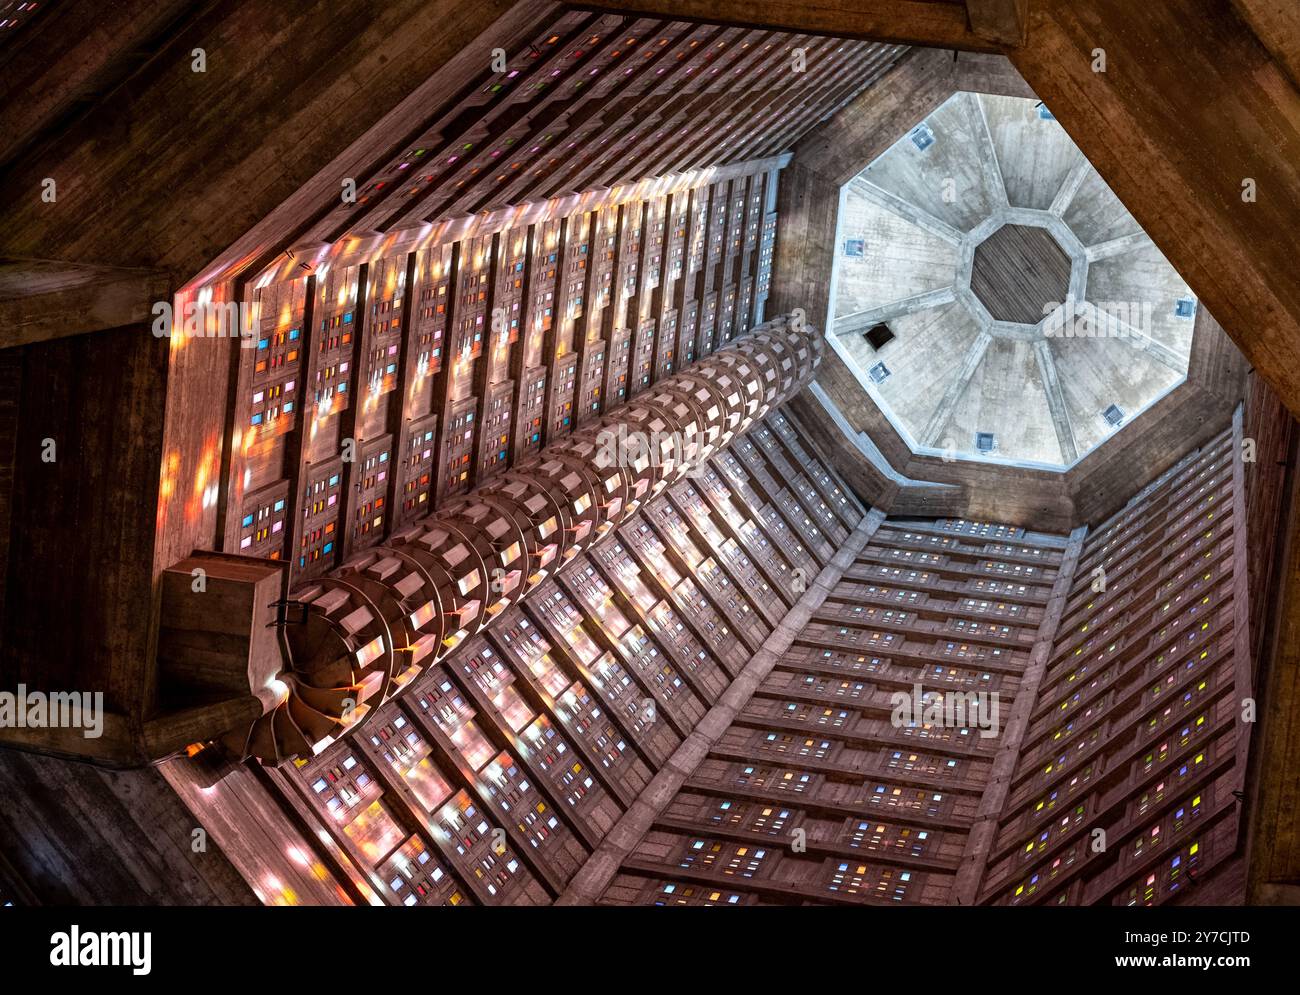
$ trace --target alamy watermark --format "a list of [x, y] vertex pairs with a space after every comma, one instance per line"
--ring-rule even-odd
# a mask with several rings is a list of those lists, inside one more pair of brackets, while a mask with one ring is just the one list
[[1078, 301], [1070, 295], [1065, 302], [1049, 302], [1043, 305], [1043, 313], [1047, 320], [1043, 325], [1043, 332], [1046, 338], [1110, 338], [1151, 337], [1153, 306], [1150, 301], [1104, 302]]
[[910, 691], [895, 691], [890, 698], [892, 706], [891, 723], [895, 728], [923, 726], [962, 729], [978, 729], [981, 738], [994, 738], [1000, 731], [999, 692], [949, 690], [944, 692], [925, 691], [920, 684], [915, 684]]
[[152, 333], [157, 338], [170, 338], [174, 336], [217, 338], [224, 337], [239, 338], [242, 348], [251, 348], [255, 344], [258, 306], [252, 303], [239, 301], [213, 302], [203, 295], [196, 299], [187, 302], [179, 316], [170, 301], [157, 301], [152, 306]]
[[637, 430], [629, 431], [625, 423], [614, 427], [602, 429], [597, 438], [600, 449], [597, 457], [600, 465], [627, 468], [641, 465], [678, 467], [685, 466], [685, 478], [696, 479], [707, 471], [708, 440], [704, 432], [684, 433], [672, 431], [652, 431], [648, 433]]
[[18, 684], [16, 692], [0, 691], [0, 728], [28, 728], [37, 729], [60, 728], [82, 728], [84, 738], [90, 739], [102, 737], [104, 715], [103, 692], [51, 692], [28, 691], [25, 684]]
[[84, 967], [88, 966], [111, 967], [131, 967], [133, 975], [143, 976], [151, 973], [151, 946], [152, 934], [148, 932], [123, 931], [119, 932], [93, 931], [82, 932], [79, 926], [74, 924], [65, 932], [55, 932], [50, 939], [51, 949], [49, 958], [51, 966]]

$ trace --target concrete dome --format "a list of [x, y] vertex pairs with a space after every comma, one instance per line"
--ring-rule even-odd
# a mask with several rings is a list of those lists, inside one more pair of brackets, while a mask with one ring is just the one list
[[979, 459], [1066, 469], [1186, 378], [1197, 303], [1193, 294], [1043, 105], [1032, 99], [958, 92], [844, 185], [841, 194], [828, 339], [914, 452], [956, 459]]

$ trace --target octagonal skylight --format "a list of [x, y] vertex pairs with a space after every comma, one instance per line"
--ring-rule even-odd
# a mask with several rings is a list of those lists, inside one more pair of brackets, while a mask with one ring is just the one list
[[841, 193], [828, 339], [913, 451], [950, 458], [1008, 462], [1062, 469], [1076, 462], [1186, 378], [1197, 301], [1191, 291], [1040, 102], [1025, 98], [956, 93], [847, 183]]

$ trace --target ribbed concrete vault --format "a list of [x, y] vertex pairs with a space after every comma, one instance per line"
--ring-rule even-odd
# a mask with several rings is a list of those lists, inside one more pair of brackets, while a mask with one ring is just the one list
[[1099, 446], [1185, 378], [1198, 301], [1040, 100], [960, 91], [916, 124], [844, 187], [840, 204], [830, 336], [838, 353], [916, 453], [1064, 468]]

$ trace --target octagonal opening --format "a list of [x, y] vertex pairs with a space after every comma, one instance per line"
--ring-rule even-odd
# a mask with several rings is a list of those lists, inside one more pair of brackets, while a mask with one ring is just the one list
[[[861, 387], [914, 454], [1064, 470], [1113, 436], [1186, 378], [1196, 312], [1195, 297], [1052, 117], [1041, 114], [1036, 100], [958, 91], [844, 184], [837, 218], [828, 339]], [[1118, 422], [1101, 414], [1111, 406], [1124, 413]], [[986, 433], [994, 444], [978, 445]]]
[[1006, 223], [974, 249], [970, 288], [995, 320], [1030, 325], [1038, 323], [1067, 297], [1071, 272], [1071, 259], [1046, 228]]
[[[1065, 470], [1136, 420], [1154, 403], [1185, 380], [1197, 308], [1190, 290], [1055, 120], [1034, 99], [958, 91], [843, 185], [835, 235], [828, 340], [859, 386], [914, 454]], [[872, 333], [886, 325], [891, 337]]]

